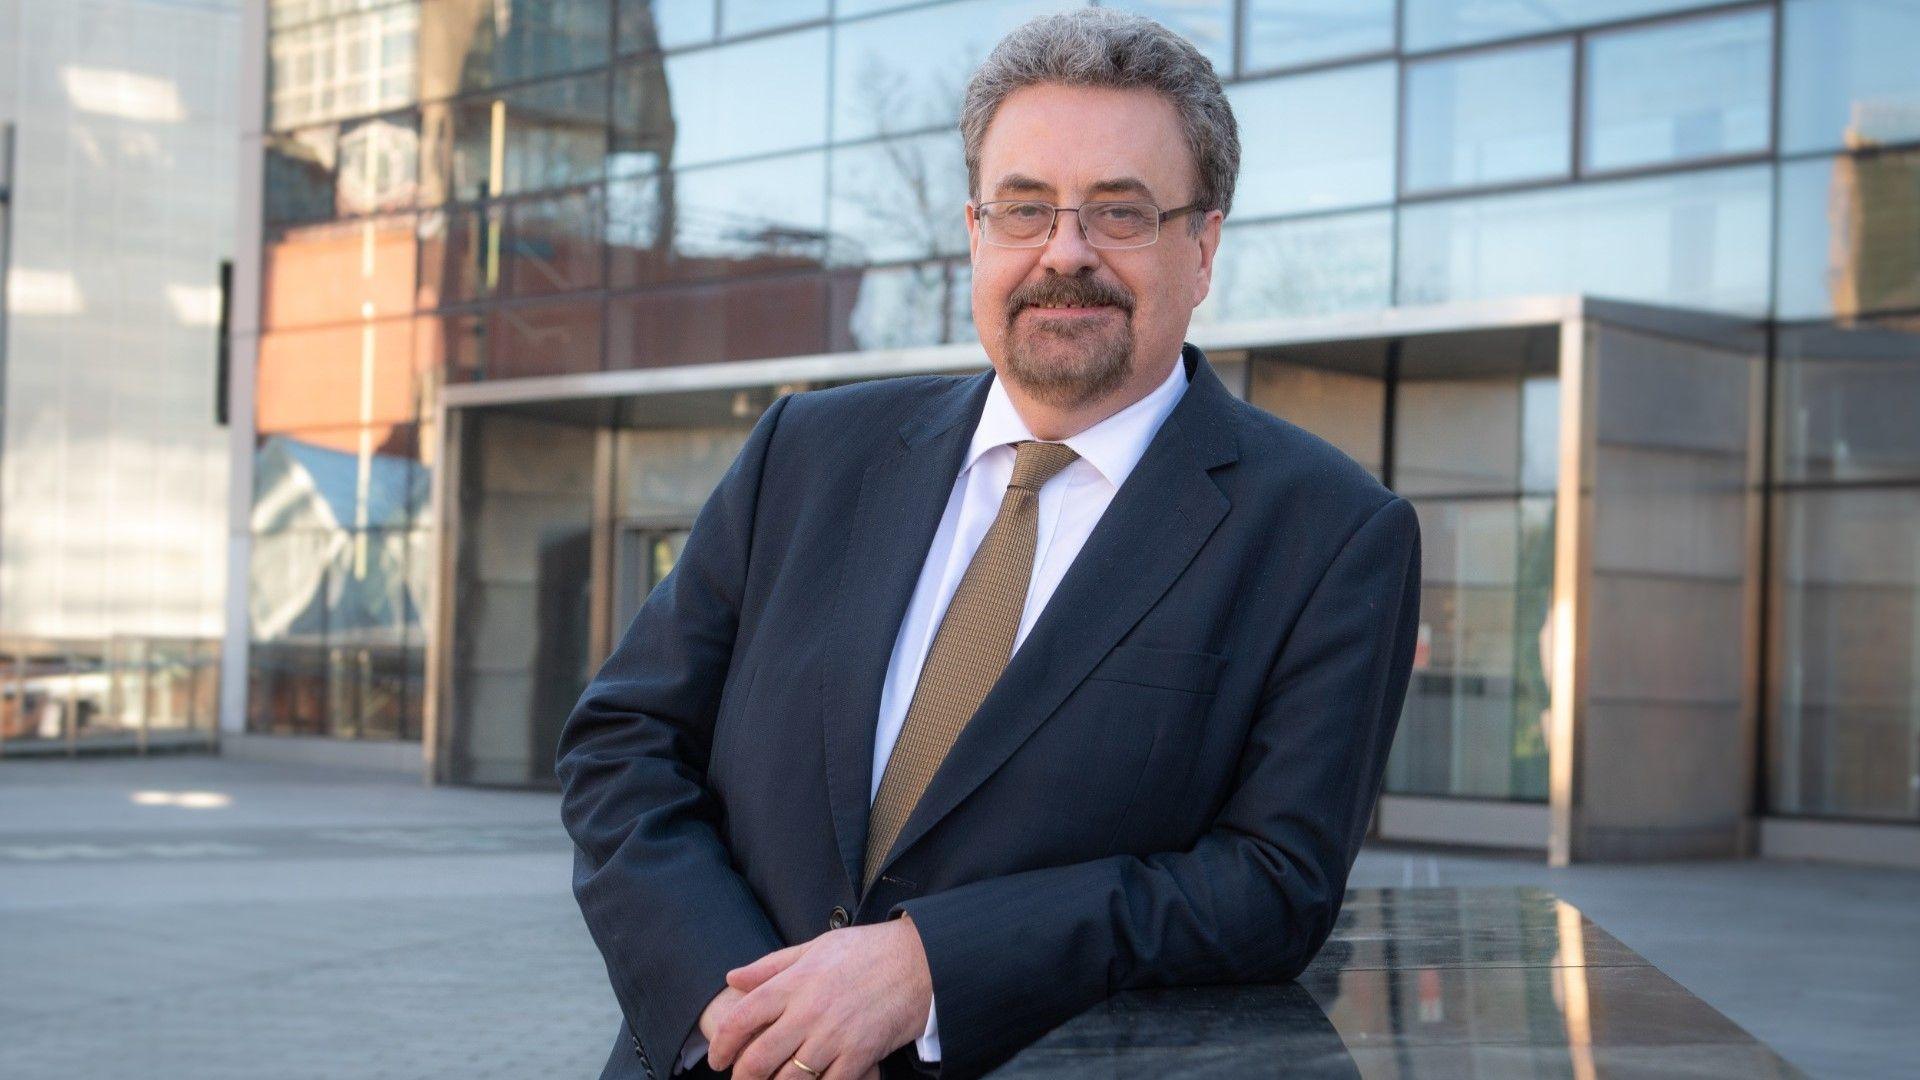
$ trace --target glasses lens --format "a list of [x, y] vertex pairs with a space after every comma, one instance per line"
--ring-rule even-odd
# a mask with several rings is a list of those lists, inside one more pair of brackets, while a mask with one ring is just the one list
[[1087, 203], [1080, 212], [1081, 218], [1093, 241], [1121, 245], [1135, 245], [1151, 241], [1155, 236], [1157, 225], [1157, 209], [1144, 204], [1117, 202]]
[[1053, 222], [1053, 210], [1048, 204], [1036, 202], [998, 202], [983, 204], [979, 209], [991, 239], [1018, 242], [1032, 241], [1045, 236]]

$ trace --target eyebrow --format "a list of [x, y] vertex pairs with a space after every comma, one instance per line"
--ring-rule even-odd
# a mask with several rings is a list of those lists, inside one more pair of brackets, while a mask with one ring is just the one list
[[[1140, 196], [1152, 201], [1153, 197], [1151, 189], [1145, 182], [1135, 177], [1124, 176], [1097, 181], [1088, 186], [1088, 194], [1093, 196], [1120, 194]], [[996, 195], [1052, 193], [1052, 185], [1033, 177], [1018, 173], [1010, 173], [1000, 179], [993, 189]]]

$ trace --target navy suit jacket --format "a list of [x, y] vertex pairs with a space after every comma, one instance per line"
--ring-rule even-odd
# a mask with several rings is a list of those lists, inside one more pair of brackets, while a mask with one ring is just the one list
[[603, 1077], [664, 1076], [729, 969], [835, 928], [910, 913], [925, 945], [937, 1004], [945, 1076], [976, 1076], [1110, 992], [1141, 986], [1292, 979], [1330, 934], [1380, 783], [1414, 657], [1420, 582], [1418, 525], [1411, 506], [1326, 442], [1231, 396], [1199, 349], [1183, 347], [1191, 381], [915, 808], [872, 889], [860, 891], [879, 695], [893, 644], [994, 374], [894, 378], [785, 396], [768, 409], [697, 518], [676, 567], [651, 593], [568, 717], [557, 749], [564, 824], [576, 843], [574, 891], [626, 1020]]

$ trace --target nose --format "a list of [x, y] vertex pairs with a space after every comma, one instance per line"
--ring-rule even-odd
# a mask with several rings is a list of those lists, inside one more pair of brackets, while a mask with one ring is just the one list
[[1077, 211], [1063, 210], [1056, 214], [1053, 233], [1042, 250], [1041, 265], [1062, 275], [1075, 276], [1090, 270], [1099, 264], [1100, 258], [1097, 250], [1088, 244], [1080, 226]]

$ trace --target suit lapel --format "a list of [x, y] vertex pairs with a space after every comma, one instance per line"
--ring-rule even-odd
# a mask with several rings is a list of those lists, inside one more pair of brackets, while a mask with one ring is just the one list
[[895, 639], [979, 418], [992, 375], [991, 371], [951, 384], [899, 429], [899, 440], [890, 440], [890, 451], [864, 472], [856, 509], [847, 524], [849, 536], [830, 627], [832, 640], [821, 688], [828, 794], [838, 847], [851, 884], [858, 890], [866, 841], [876, 724], [884, 680]]

